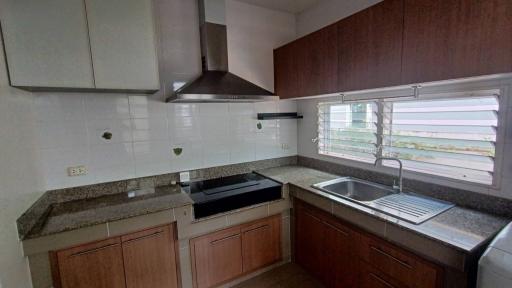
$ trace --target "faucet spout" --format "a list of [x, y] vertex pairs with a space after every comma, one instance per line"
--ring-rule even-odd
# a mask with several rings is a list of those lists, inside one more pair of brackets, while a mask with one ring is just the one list
[[[377, 157], [374, 163], [374, 166], [376, 166], [379, 161], [388, 160], [390, 160], [395, 161], [399, 163], [399, 184], [398, 188], [400, 193], [402, 193], [403, 183], [402, 173], [403, 169], [403, 165], [401, 160], [397, 158], [393, 157]], [[392, 187], [396, 189], [396, 186]]]

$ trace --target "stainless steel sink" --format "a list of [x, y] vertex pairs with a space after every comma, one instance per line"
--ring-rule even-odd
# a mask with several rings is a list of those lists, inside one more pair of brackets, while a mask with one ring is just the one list
[[344, 177], [312, 185], [312, 187], [335, 196], [341, 197], [361, 205], [415, 224], [419, 224], [455, 206], [451, 203], [410, 193], [402, 193], [390, 187], [383, 185], [371, 182], [350, 177]]
[[374, 183], [349, 177], [344, 177], [328, 181], [313, 185], [313, 187], [317, 188], [331, 194], [335, 195], [340, 196], [361, 202], [366, 202], [371, 201], [396, 193], [392, 188]]

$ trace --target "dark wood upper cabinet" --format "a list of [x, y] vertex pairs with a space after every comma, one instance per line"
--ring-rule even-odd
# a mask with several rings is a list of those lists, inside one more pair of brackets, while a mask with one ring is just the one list
[[331, 25], [279, 48], [274, 51], [274, 61], [275, 93], [283, 99], [288, 98], [335, 93], [337, 90], [337, 61], [338, 57], [337, 40], [337, 29], [336, 25]]
[[405, 0], [402, 79], [404, 84], [457, 78], [506, 72], [512, 72], [512, 1], [506, 0]]
[[331, 25], [297, 40], [298, 49], [296, 58], [298, 75], [298, 88], [301, 96], [319, 95], [333, 93], [337, 92], [338, 70], [338, 66], [337, 61], [338, 57], [337, 40], [337, 25]]
[[297, 55], [297, 42], [292, 42], [275, 50], [274, 51], [274, 86], [275, 94], [279, 96], [282, 99], [297, 97], [299, 96], [298, 83], [298, 72], [296, 63]]
[[387, 0], [364, 10], [338, 22], [338, 49], [339, 53], [338, 78], [338, 91], [349, 91], [400, 85], [401, 74], [402, 39], [403, 27], [403, 0]]

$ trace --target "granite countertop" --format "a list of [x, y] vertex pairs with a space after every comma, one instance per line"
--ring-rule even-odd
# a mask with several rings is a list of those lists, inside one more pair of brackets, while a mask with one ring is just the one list
[[193, 204], [193, 202], [187, 194], [182, 191], [180, 185], [171, 185], [154, 188], [145, 189], [129, 192], [102, 196], [94, 198], [84, 199], [51, 204], [33, 227], [28, 234], [23, 237], [23, 240], [30, 239], [99, 224], [157, 212], [161, 211]]
[[276, 181], [286, 184], [290, 184], [298, 187], [320, 196], [327, 198], [338, 204], [342, 204], [383, 221], [388, 225], [396, 225], [425, 237], [438, 241], [444, 244], [466, 253], [471, 253], [486, 243], [510, 221], [509, 219], [488, 214], [477, 211], [456, 206], [418, 225], [410, 223], [365, 207], [351, 201], [325, 193], [319, 190], [312, 188], [311, 185], [341, 177], [340, 176], [327, 173], [312, 169], [299, 166], [283, 166], [257, 171], [257, 172]]

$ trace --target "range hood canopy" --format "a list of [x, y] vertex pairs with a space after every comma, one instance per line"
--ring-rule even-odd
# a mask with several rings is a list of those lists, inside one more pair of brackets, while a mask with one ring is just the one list
[[256, 85], [228, 71], [227, 29], [225, 23], [225, 0], [198, 0], [200, 24], [202, 68], [203, 72], [201, 76], [195, 80], [174, 92], [172, 96], [168, 98], [168, 102], [250, 102], [278, 100], [280, 98], [271, 92]]

